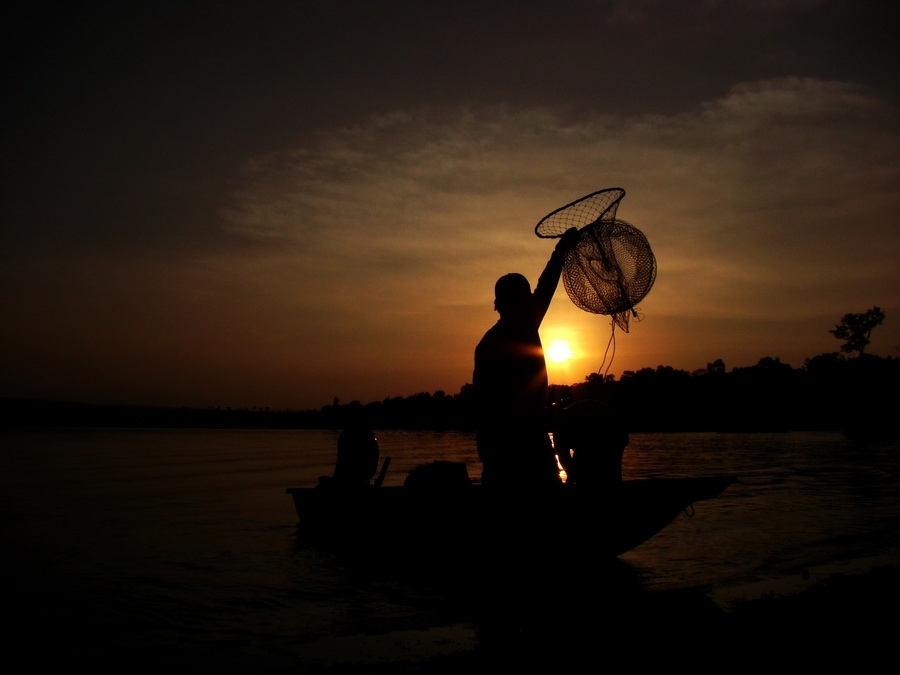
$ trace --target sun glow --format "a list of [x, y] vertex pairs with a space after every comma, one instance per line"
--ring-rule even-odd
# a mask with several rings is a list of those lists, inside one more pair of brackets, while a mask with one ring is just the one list
[[569, 360], [574, 355], [568, 341], [564, 340], [554, 340], [547, 350], [547, 356], [551, 362], [561, 363]]

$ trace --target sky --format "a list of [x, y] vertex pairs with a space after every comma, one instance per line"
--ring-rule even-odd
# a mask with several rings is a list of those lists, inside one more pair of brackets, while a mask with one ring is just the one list
[[829, 332], [844, 314], [881, 306], [887, 320], [872, 333], [871, 353], [900, 358], [900, 48], [895, 34], [900, 4], [876, 0], [488, 1], [73, 3], [64, 8], [34, 2], [5, 12], [2, 183], [0, 212], [0, 395], [100, 403], [310, 409], [339, 400], [367, 402], [440, 390], [453, 395], [471, 380], [474, 346], [495, 320], [492, 285], [501, 274], [518, 271], [535, 283], [555, 243], [533, 233], [545, 214], [595, 190], [619, 186], [627, 191], [616, 215], [645, 233], [657, 260], [657, 279], [626, 332], [611, 329], [610, 317], [579, 310], [560, 285], [541, 330], [544, 345], [565, 338], [575, 354], [568, 362], [549, 364], [551, 383], [575, 384], [594, 371], [612, 374], [662, 365], [694, 372], [721, 357], [730, 371], [772, 356], [799, 369], [807, 358], [841, 347]]

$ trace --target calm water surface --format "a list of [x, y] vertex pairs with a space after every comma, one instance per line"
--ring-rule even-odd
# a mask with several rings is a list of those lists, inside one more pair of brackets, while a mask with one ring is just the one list
[[[0, 435], [5, 597], [24, 641], [33, 633], [76, 633], [66, 649], [128, 650], [225, 650], [234, 663], [255, 661], [261, 652], [285, 665], [325, 662], [391, 634], [394, 646], [418, 630], [451, 649], [472, 637], [448, 626], [444, 587], [369, 570], [366, 562], [297, 544], [297, 517], [285, 488], [310, 486], [332, 470], [336, 444], [335, 432], [288, 430], [77, 430]], [[701, 586], [723, 608], [733, 599], [800, 588], [833, 573], [864, 570], [882, 562], [900, 562], [900, 442], [861, 444], [832, 433], [712, 434], [635, 434], [624, 456], [625, 478], [735, 474], [740, 480], [717, 499], [697, 504], [692, 518], [683, 513], [664, 531], [621, 559], [644, 593]], [[382, 456], [393, 457], [386, 484], [399, 485], [414, 466], [437, 458], [465, 462], [474, 478], [481, 472], [470, 433], [386, 431], [378, 433]]]

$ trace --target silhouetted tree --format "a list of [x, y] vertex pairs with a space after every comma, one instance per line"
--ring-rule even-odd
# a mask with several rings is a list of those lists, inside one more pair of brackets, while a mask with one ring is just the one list
[[756, 369], [772, 372], [790, 372], [792, 369], [790, 365], [781, 362], [780, 357], [762, 357], [755, 366]]
[[842, 360], [839, 354], [835, 352], [820, 354], [805, 360], [804, 369], [811, 373], [820, 374], [829, 374], [835, 371]]
[[835, 325], [835, 329], [828, 331], [838, 339], [846, 342], [840, 347], [841, 351], [850, 354], [856, 351], [861, 358], [870, 341], [872, 330], [883, 322], [885, 318], [885, 314], [879, 307], [875, 306], [864, 313], [859, 314], [851, 313], [845, 314], [840, 324]]

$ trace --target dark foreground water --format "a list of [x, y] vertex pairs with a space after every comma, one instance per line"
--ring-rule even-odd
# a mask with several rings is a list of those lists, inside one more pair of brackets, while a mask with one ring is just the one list
[[[263, 430], [78, 430], [0, 435], [4, 605], [8, 644], [31, 665], [90, 664], [101, 670], [127, 671], [138, 665], [212, 667], [256, 672], [342, 665], [391, 663], [471, 649], [489, 638], [491, 603], [522, 603], [492, 616], [520, 631], [550, 611], [554, 622], [575, 621], [573, 602], [544, 609], [549, 596], [578, 597], [585, 581], [574, 581], [567, 561], [547, 571], [538, 596], [532, 588], [510, 588], [494, 597], [471, 570], [443, 570], [439, 579], [359, 554], [352, 556], [300, 544], [296, 536], [297, 517], [285, 488], [311, 486], [332, 468], [337, 440], [334, 432]], [[635, 434], [623, 460], [625, 478], [735, 474], [740, 480], [717, 499], [697, 504], [692, 518], [683, 513], [659, 535], [621, 558], [614, 570], [597, 564], [595, 573], [604, 592], [627, 585], [635, 597], [659, 597], [687, 589], [726, 610], [734, 600], [801, 589], [831, 575], [900, 562], [900, 442], [861, 444], [832, 433], [738, 434]], [[458, 433], [380, 431], [381, 453], [393, 457], [386, 484], [401, 484], [408, 469], [436, 458], [466, 462], [473, 478], [480, 472], [471, 435]]]

